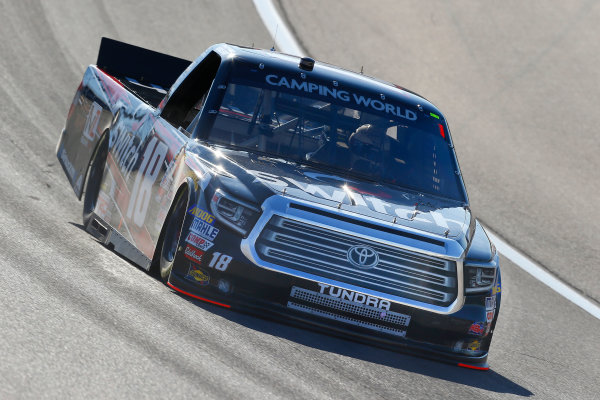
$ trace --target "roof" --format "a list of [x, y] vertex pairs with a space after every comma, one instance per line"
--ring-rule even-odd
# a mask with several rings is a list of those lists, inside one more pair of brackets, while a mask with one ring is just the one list
[[420, 105], [425, 112], [432, 112], [440, 116], [443, 115], [440, 110], [426, 99], [420, 95], [397, 85], [322, 62], [316, 61], [312, 71], [307, 71], [299, 68], [300, 57], [274, 51], [244, 47], [225, 43], [212, 46], [209, 50], [215, 51], [225, 58], [240, 58], [248, 62], [259, 64], [264, 63], [265, 65], [292, 75], [305, 73], [307, 77], [312, 76], [316, 79], [327, 81], [337, 81], [343, 86], [356, 87], [368, 92], [377, 93], [386, 97], [400, 97], [403, 102], [416, 106]]

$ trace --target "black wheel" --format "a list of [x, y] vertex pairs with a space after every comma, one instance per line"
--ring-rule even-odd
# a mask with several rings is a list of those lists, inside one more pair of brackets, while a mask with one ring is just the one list
[[188, 195], [187, 190], [182, 190], [175, 199], [170, 213], [167, 218], [160, 252], [159, 271], [161, 279], [165, 282], [167, 281], [172, 268], [179, 243], [184, 219], [186, 213], [188, 201]]
[[104, 172], [104, 170], [108, 153], [108, 142], [103, 137], [98, 145], [98, 148], [94, 155], [90, 166], [86, 182], [83, 209], [83, 223], [85, 227], [90, 221], [91, 217], [96, 205]]

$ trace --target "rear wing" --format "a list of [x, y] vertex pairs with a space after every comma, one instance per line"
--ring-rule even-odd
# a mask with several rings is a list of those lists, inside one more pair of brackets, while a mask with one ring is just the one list
[[116, 77], [123, 77], [137, 81], [145, 85], [157, 85], [168, 90], [182, 73], [191, 63], [191, 61], [186, 60], [122, 42], [104, 37], [102, 37], [97, 62], [99, 68], [107, 73]]

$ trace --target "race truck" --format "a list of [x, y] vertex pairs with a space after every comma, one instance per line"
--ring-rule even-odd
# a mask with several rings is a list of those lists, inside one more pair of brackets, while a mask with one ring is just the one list
[[103, 37], [96, 65], [89, 65], [76, 92], [56, 150], [58, 159], [77, 197], [83, 200], [83, 220], [86, 230], [104, 244], [143, 269], [157, 274], [173, 291], [221, 306], [266, 316], [360, 341], [477, 369], [488, 369], [487, 357], [500, 306], [501, 282], [497, 251], [472, 214], [446, 119], [430, 101], [404, 88], [307, 58], [227, 44], [213, 45], [192, 62]]

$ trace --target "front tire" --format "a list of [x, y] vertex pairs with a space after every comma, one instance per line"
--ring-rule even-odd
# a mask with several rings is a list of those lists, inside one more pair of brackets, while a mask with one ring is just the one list
[[91, 219], [97, 202], [108, 154], [108, 143], [104, 136], [98, 144], [98, 149], [93, 157], [89, 170], [86, 182], [82, 218], [84, 226], [87, 226]]
[[187, 190], [182, 190], [174, 200], [174, 204], [168, 217], [165, 226], [164, 236], [162, 242], [160, 252], [159, 270], [160, 276], [163, 282], [167, 282], [173, 266], [176, 253], [179, 245], [182, 228], [188, 204], [188, 194]]

